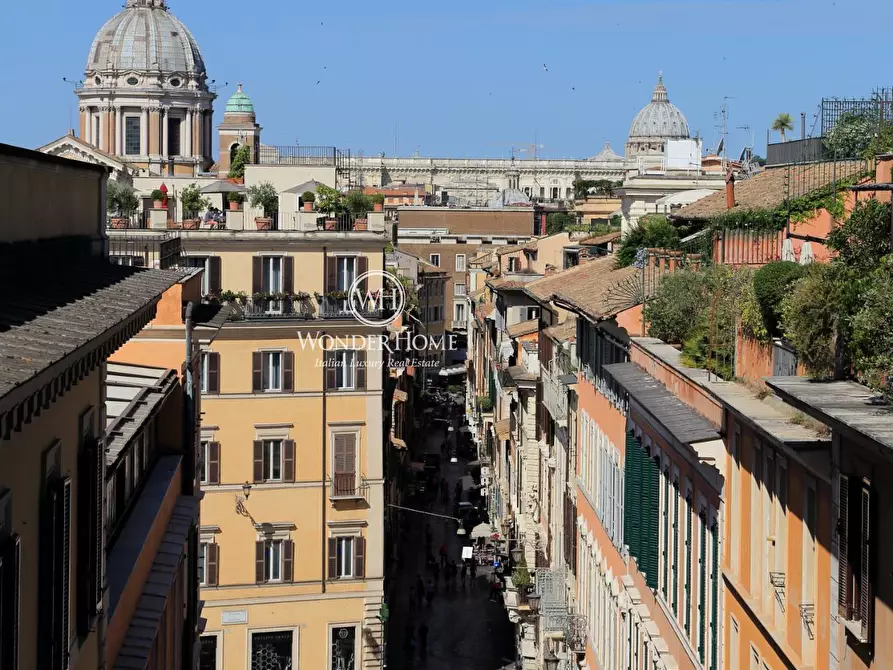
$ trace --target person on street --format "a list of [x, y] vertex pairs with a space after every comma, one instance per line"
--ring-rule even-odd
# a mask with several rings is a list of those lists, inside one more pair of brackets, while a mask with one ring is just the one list
[[441, 567], [445, 567], [447, 563], [447, 552], [445, 544], [442, 544], [439, 551]]
[[419, 628], [419, 639], [420, 653], [423, 658], [427, 655], [427, 639], [429, 631], [427, 624], [423, 622]]
[[489, 600], [498, 602], [501, 591], [501, 584], [498, 578], [494, 577], [490, 584], [490, 593]]
[[460, 481], [457, 481], [454, 488], [454, 497], [457, 505], [461, 500], [462, 489], [462, 485]]

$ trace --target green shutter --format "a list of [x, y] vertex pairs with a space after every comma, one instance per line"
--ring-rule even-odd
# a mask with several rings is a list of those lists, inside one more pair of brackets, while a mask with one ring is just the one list
[[686, 526], [685, 559], [684, 589], [685, 593], [684, 607], [685, 611], [684, 616], [684, 624], [686, 633], [689, 637], [691, 633], [691, 591], [692, 569], [692, 526], [693, 522], [692, 503], [691, 499], [687, 498], [686, 504], [687, 522]]
[[718, 661], [717, 656], [719, 632], [718, 627], [718, 619], [719, 605], [718, 601], [719, 583], [719, 539], [718, 526], [715, 521], [711, 528], [713, 561], [712, 566], [712, 573], [711, 598], [712, 602], [711, 619], [711, 632], [710, 665], [711, 670], [718, 670]]
[[679, 493], [678, 480], [673, 485], [674, 501], [673, 534], [672, 584], [672, 606], [674, 615], [678, 616], [678, 569], [679, 547], [679, 523], [680, 519], [679, 514]]
[[642, 502], [641, 462], [641, 448], [638, 441], [632, 432], [627, 434], [625, 456], [625, 486], [624, 525], [625, 541], [632, 556], [638, 557], [641, 552], [640, 518]]
[[662, 573], [663, 577], [663, 594], [665, 601], [668, 599], [669, 561], [669, 525], [670, 493], [669, 472], [665, 473], [664, 490], [663, 529], [663, 548], [661, 557], [663, 565]]
[[640, 561], [640, 569], [644, 571], [648, 587], [655, 592], [659, 586], [659, 552], [660, 478], [659, 467], [643, 450], [642, 454], [644, 462], [645, 480], [643, 487], [642, 549], [643, 555]]
[[700, 517], [699, 568], [699, 619], [698, 642], [698, 653], [701, 663], [704, 664], [706, 660], [706, 598], [707, 586], [706, 582], [707, 574], [707, 553], [706, 549], [707, 535], [707, 529], [706, 516], [702, 513]]

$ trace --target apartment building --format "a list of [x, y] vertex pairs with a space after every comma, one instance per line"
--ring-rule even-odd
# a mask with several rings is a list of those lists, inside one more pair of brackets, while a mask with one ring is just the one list
[[4, 279], [3, 320], [0, 347], [4, 363], [0, 378], [0, 574], [1, 668], [116, 668], [177, 669], [194, 667], [200, 611], [195, 573], [198, 512], [194, 430], [186, 420], [191, 391], [177, 373], [194, 370], [181, 337], [178, 356], [170, 367], [154, 367], [135, 350], [121, 362], [109, 362], [133, 336], [157, 317], [160, 301], [179, 299], [182, 288], [200, 273], [175, 269], [144, 270], [110, 263], [104, 230], [107, 169], [0, 144], [0, 175], [19, 194], [54, 193], [53, 201], [26, 195], [15, 199], [1, 216], [0, 273]]
[[[295, 212], [290, 224], [274, 230], [203, 228], [178, 232], [187, 264], [206, 269], [202, 323], [224, 322], [214, 340], [200, 336], [201, 394], [199, 477], [203, 491], [198, 570], [206, 624], [201, 639], [201, 670], [275, 667], [380, 668], [383, 652], [382, 628], [378, 616], [383, 597], [384, 515], [384, 373], [387, 353], [380, 344], [384, 328], [359, 322], [349, 307], [348, 293], [357, 280], [372, 294], [382, 291], [386, 240], [383, 213], [370, 213], [367, 225], [338, 230], [319, 229], [316, 213]], [[155, 235], [150, 231], [110, 231], [113, 240]]]

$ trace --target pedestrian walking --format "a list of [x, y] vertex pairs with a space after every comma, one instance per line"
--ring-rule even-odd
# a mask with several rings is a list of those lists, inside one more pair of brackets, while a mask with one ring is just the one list
[[501, 592], [501, 585], [498, 579], [494, 575], [494, 579], [490, 583], [490, 590], [489, 601], [498, 601], [498, 597]]

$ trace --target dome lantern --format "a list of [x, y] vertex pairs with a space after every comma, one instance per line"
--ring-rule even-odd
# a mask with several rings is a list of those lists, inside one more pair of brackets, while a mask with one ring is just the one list
[[688, 123], [681, 111], [670, 102], [661, 74], [653, 92], [651, 102], [640, 111], [632, 122], [626, 147], [626, 157], [635, 157], [641, 155], [663, 155], [667, 140], [690, 139], [690, 131]]

